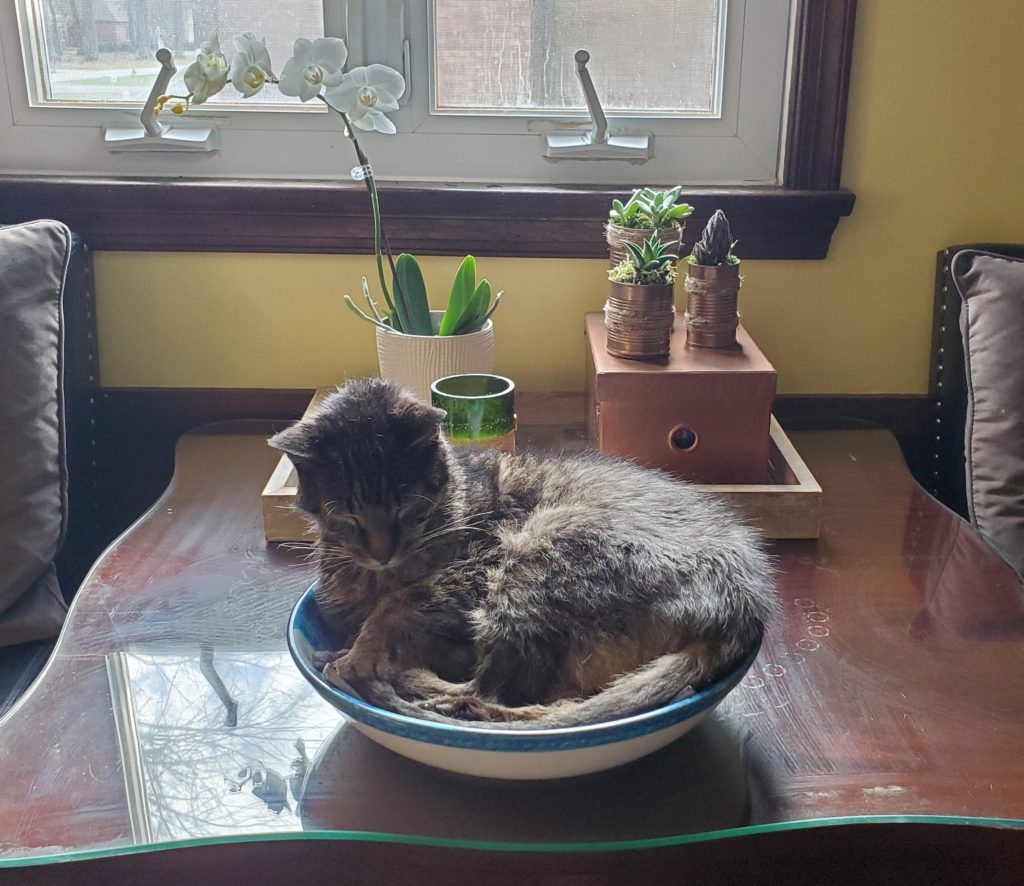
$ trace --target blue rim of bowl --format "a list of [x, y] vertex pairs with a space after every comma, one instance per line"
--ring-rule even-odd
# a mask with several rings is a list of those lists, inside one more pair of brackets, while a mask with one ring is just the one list
[[[761, 643], [760, 636], [734, 670], [693, 695], [658, 708], [613, 721], [582, 726], [510, 731], [451, 724], [415, 718], [376, 707], [333, 686], [313, 667], [310, 656], [302, 650], [329, 649], [332, 644], [323, 642], [332, 634], [323, 621], [314, 597], [315, 583], [297, 600], [289, 619], [287, 638], [288, 649], [297, 667], [321, 697], [354, 720], [388, 734], [433, 745], [482, 751], [523, 752], [544, 752], [579, 749], [626, 741], [666, 729], [698, 715], [715, 706], [738, 684], [757, 656]], [[319, 632], [312, 639], [300, 624]], [[321, 644], [310, 642], [319, 639]]]

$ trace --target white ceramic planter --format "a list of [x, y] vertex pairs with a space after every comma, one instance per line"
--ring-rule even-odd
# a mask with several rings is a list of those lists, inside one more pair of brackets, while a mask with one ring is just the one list
[[[406, 387], [422, 400], [429, 403], [431, 399], [430, 384], [437, 379], [451, 375], [469, 373], [491, 373], [493, 368], [494, 337], [492, 320], [487, 320], [480, 332], [454, 336], [421, 336], [401, 334], [377, 328], [376, 337], [380, 376]], [[435, 331], [439, 327], [443, 311], [430, 311]]]

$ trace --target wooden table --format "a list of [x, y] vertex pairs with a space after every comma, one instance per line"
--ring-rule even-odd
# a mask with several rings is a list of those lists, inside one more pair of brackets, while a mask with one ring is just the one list
[[[267, 424], [233, 423], [190, 434], [179, 442], [175, 478], [162, 499], [104, 554], [78, 594], [54, 656], [35, 686], [0, 724], [0, 882], [180, 882], [193, 874], [221, 884], [313, 877], [333, 883], [678, 882], [769, 882], [790, 877], [828, 882], [1024, 883], [1024, 607], [1019, 579], [965, 523], [931, 499], [911, 480], [894, 439], [883, 431], [802, 432], [793, 439], [826, 492], [821, 540], [774, 543], [783, 608], [752, 670], [711, 721], [664, 751], [617, 771], [558, 784], [489, 784], [436, 772], [383, 751], [358, 734], [304, 684], [285, 652], [284, 627], [289, 610], [314, 574], [302, 551], [264, 543], [258, 494], [277, 457], [265, 444]], [[577, 428], [524, 428], [533, 443], [578, 445]]]

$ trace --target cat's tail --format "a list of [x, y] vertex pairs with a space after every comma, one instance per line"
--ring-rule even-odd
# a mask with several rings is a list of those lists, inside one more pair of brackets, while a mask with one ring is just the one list
[[566, 700], [553, 703], [527, 724], [532, 728], [554, 728], [608, 722], [660, 707], [694, 694], [695, 688], [702, 688], [729, 672], [732, 666], [737, 665], [747, 651], [736, 644], [730, 643], [712, 648], [703, 643], [694, 643], [680, 651], [663, 655], [640, 667], [617, 677], [606, 687], [594, 695], [581, 700]]
[[609, 722], [657, 708], [692, 695], [694, 691], [725, 675], [751, 650], [738, 643], [728, 642], [712, 647], [704, 643], [694, 643], [680, 651], [663, 655], [634, 670], [618, 676], [601, 691], [584, 699], [564, 699], [549, 704], [509, 707], [480, 700], [472, 696], [447, 697], [416, 703], [402, 698], [390, 684], [375, 683], [370, 693], [372, 702], [413, 717], [480, 728], [514, 730], [561, 728]]

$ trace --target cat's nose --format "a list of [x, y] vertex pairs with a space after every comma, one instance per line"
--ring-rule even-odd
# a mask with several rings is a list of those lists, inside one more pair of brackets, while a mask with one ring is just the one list
[[368, 553], [383, 566], [389, 563], [397, 550], [397, 540], [394, 534], [388, 531], [371, 531], [367, 532]]

